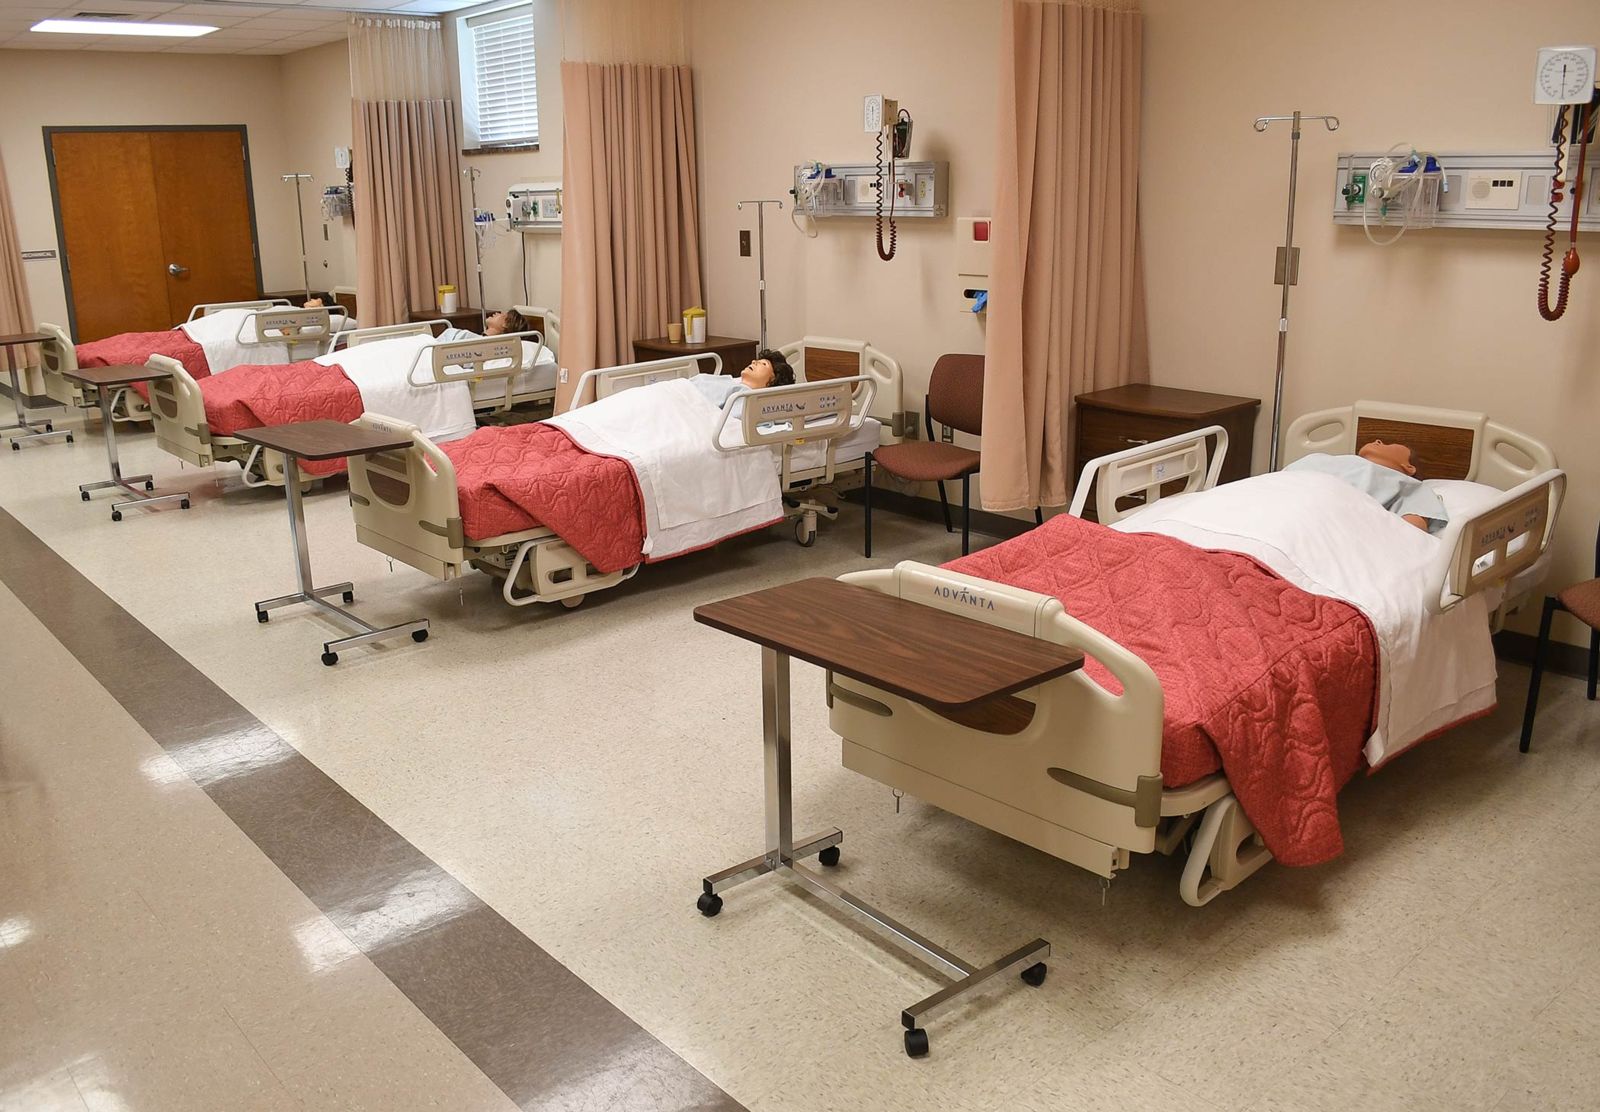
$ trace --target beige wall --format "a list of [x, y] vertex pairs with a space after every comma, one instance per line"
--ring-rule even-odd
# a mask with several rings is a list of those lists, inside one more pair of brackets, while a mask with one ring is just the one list
[[871, 219], [837, 218], [818, 221], [816, 239], [805, 238], [790, 221], [792, 166], [803, 161], [868, 162], [874, 157], [872, 137], [861, 130], [862, 97], [877, 92], [899, 100], [914, 116], [912, 158], [950, 161], [950, 211], [957, 215], [988, 214], [992, 203], [999, 8], [997, 0], [886, 0], [866, 7], [851, 0], [820, 0], [807, 4], [753, 4], [737, 0], [697, 0], [693, 7], [693, 57], [697, 87], [707, 307], [713, 332], [755, 337], [758, 325], [757, 260], [738, 256], [738, 230], [756, 228], [755, 210], [735, 208], [741, 198], [782, 198], [784, 213], [767, 212], [768, 337], [775, 345], [809, 333], [865, 339], [899, 359], [906, 373], [908, 406], [920, 411], [933, 359], [944, 352], [983, 351], [980, 319], [959, 309], [954, 271], [954, 220], [901, 220], [897, 258], [887, 264], [877, 258]]
[[[302, 184], [305, 206], [307, 253], [312, 288], [355, 287], [356, 273], [354, 220], [347, 217], [326, 221], [322, 215], [321, 196], [324, 187], [345, 185], [345, 174], [335, 166], [335, 147], [348, 148], [353, 144], [348, 45], [342, 41], [285, 56], [282, 60], [282, 113], [286, 159], [284, 170], [311, 173], [314, 180]], [[298, 253], [298, 228], [292, 228], [294, 250]], [[276, 188], [292, 193], [291, 187], [280, 182]], [[297, 272], [292, 283], [301, 281]]]
[[[1271, 0], [1196, 5], [1188, 0], [1146, 0], [1144, 167], [1141, 198], [1154, 378], [1165, 384], [1271, 398], [1279, 291], [1271, 282], [1273, 246], [1281, 242], [1289, 139], [1282, 129], [1256, 135], [1249, 124], [1255, 116], [1301, 110], [1339, 115], [1344, 125], [1335, 135], [1307, 129], [1302, 145], [1297, 242], [1302, 246], [1301, 279], [1293, 294], [1285, 413], [1290, 415], [1367, 398], [1483, 411], [1549, 442], [1572, 477], [1552, 582], [1588, 578], [1600, 498], [1600, 453], [1593, 430], [1600, 395], [1600, 274], [1580, 273], [1566, 319], [1546, 324], [1534, 310], [1540, 234], [1532, 231], [1434, 230], [1409, 234], [1393, 248], [1372, 247], [1359, 229], [1332, 225], [1333, 173], [1337, 152], [1383, 150], [1400, 141], [1439, 151], [1535, 151], [1547, 145], [1552, 111], [1531, 103], [1531, 77], [1538, 45], [1600, 41], [1600, 3], [1571, 0], [1512, 6], [1496, 0], [1436, 0], [1405, 3], [1286, 4]], [[1264, 468], [1269, 419], [1263, 418], [1256, 442], [1257, 469]]]
[[[485, 240], [483, 270], [485, 298], [491, 311], [524, 302], [524, 281], [521, 271], [525, 250], [528, 303], [551, 308], [560, 305], [560, 234], [511, 232], [504, 223], [507, 190], [514, 184], [562, 180], [562, 107], [560, 73], [561, 46], [559, 0], [534, 0], [536, 59], [541, 137], [539, 150], [497, 153], [463, 159], [463, 165], [482, 171], [476, 183], [478, 206], [494, 213], [498, 220]], [[457, 106], [460, 100], [456, 21], [496, 5], [485, 5], [444, 16], [446, 60], [452, 76]], [[462, 302], [477, 305], [477, 294], [470, 213], [462, 214], [467, 227], [468, 283]], [[470, 207], [470, 182], [463, 182], [464, 207]]]
[[[156, 54], [93, 51], [52, 52], [0, 50], [0, 140], [24, 250], [58, 249], [41, 127], [48, 126], [97, 125], [245, 124], [248, 132], [264, 282], [272, 289], [299, 282], [298, 241], [289, 234], [295, 220], [292, 196], [277, 176], [287, 169], [281, 113], [280, 58], [269, 57]], [[42, 319], [66, 323], [66, 301], [58, 260], [25, 262], [35, 314]]]

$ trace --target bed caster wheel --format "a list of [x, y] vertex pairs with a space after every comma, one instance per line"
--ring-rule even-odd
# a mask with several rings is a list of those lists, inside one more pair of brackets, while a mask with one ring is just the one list
[[559, 601], [565, 609], [574, 609], [580, 606], [583, 602], [585, 596], [580, 595], [563, 598]]
[[111, 514], [111, 520], [114, 522], [121, 522], [123, 514], [118, 510], [113, 510]]
[[14, 439], [11, 443], [11, 449], [14, 451], [20, 451], [20, 443]]
[[916, 1028], [905, 1029], [904, 1036], [905, 1053], [912, 1058], [918, 1058], [925, 1057], [929, 1051], [929, 1041], [926, 1029]]
[[151, 492], [154, 489], [152, 480], [146, 480], [144, 484], [144, 488], [147, 492]]
[[88, 491], [80, 491], [80, 497], [82, 502], [87, 502], [91, 501], [91, 497]]
[[46, 420], [45, 427], [45, 432], [52, 432], [54, 431], [52, 422]]
[[412, 631], [411, 636], [414, 642], [419, 643], [425, 642], [429, 636], [429, 631], [425, 629]]
[[180, 509], [185, 510], [190, 509], [191, 504], [189, 498], [185, 498], [180, 501]]
[[331, 652], [324, 652], [321, 656], [321, 662], [326, 666], [334, 666], [338, 661], [338, 657], [337, 653]]
[[354, 603], [354, 595], [353, 591], [344, 591], [341, 596], [344, 604], [349, 605]]
[[263, 624], [267, 624], [269, 620], [269, 614], [265, 611], [257, 611], [256, 616], [258, 623]]
[[835, 867], [839, 863], [841, 852], [839, 846], [830, 846], [820, 850], [817, 856], [819, 864], [825, 867]]
[[1044, 983], [1047, 973], [1047, 967], [1045, 963], [1039, 962], [1023, 970], [1020, 975], [1022, 980], [1031, 987], [1039, 987]]
[[697, 900], [697, 908], [702, 915], [708, 918], [714, 917], [722, 910], [723, 902], [721, 897], [713, 893], [702, 893]]
[[75, 443], [73, 434], [69, 432], [65, 437], [65, 441], [67, 444], [71, 444]]
[[808, 548], [813, 546], [817, 539], [817, 531], [814, 526], [808, 529], [803, 518], [796, 521], [795, 534], [796, 541], [801, 547]]

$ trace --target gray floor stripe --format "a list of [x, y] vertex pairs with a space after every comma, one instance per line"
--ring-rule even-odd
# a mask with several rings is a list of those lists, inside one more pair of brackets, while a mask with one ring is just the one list
[[7, 513], [0, 509], [0, 579], [236, 824], [486, 1075], [523, 1108], [738, 1109], [742, 1107], [547, 953], [356, 800]]

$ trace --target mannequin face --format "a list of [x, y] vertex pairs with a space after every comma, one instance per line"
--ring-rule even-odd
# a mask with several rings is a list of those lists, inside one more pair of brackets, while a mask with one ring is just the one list
[[740, 375], [740, 379], [744, 386], [753, 389], [762, 389], [771, 385], [775, 377], [775, 371], [770, 360], [764, 359], [758, 359], [751, 362]]
[[1380, 440], [1375, 440], [1360, 449], [1358, 453], [1360, 457], [1378, 465], [1392, 469], [1407, 475], [1415, 475], [1416, 469], [1412, 462], [1412, 452], [1408, 446], [1399, 444], [1388, 444]]
[[506, 333], [506, 314], [503, 310], [488, 314], [485, 318], [485, 335], [490, 337]]

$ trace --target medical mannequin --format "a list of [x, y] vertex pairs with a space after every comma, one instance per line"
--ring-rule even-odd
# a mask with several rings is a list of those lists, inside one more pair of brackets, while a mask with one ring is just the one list
[[[494, 336], [531, 331], [533, 330], [531, 322], [515, 309], [511, 309], [487, 314], [484, 319], [484, 330], [482, 334], [463, 329], [446, 328], [439, 338], [446, 343], [477, 338], [481, 336]], [[322, 308], [326, 304], [322, 298], [311, 298], [303, 303], [302, 308]]]
[[771, 349], [758, 352], [756, 357], [739, 375], [742, 385], [751, 389], [762, 389], [772, 386], [785, 386], [794, 384], [795, 380], [794, 372], [783, 355]]
[[1372, 496], [1389, 510], [1418, 528], [1431, 533], [1442, 531], [1448, 522], [1448, 516], [1438, 495], [1416, 478], [1411, 449], [1405, 445], [1374, 440], [1361, 448], [1355, 456], [1314, 453], [1292, 463], [1285, 470], [1309, 470], [1331, 475]]

